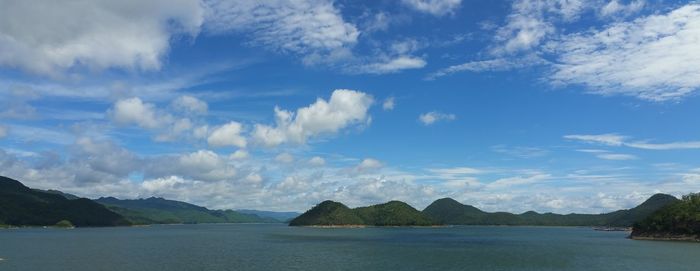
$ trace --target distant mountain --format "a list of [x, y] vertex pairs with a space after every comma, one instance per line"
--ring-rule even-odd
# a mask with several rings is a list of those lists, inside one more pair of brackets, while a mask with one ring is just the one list
[[321, 203], [291, 221], [289, 226], [332, 226], [355, 225], [386, 226], [421, 226], [436, 225], [433, 221], [419, 211], [407, 204], [399, 201], [391, 201], [387, 203], [351, 209], [341, 203], [328, 200]]
[[165, 224], [198, 223], [272, 223], [281, 222], [274, 219], [268, 218], [263, 218], [253, 214], [245, 214], [230, 210], [212, 210], [199, 206], [183, 202], [154, 197], [144, 199], [122, 200], [112, 197], [103, 197], [94, 201], [104, 205], [111, 210], [122, 215], [135, 224]]
[[247, 214], [256, 215], [263, 218], [269, 218], [274, 219], [281, 222], [287, 222], [296, 217], [300, 215], [302, 213], [294, 212], [284, 212], [264, 211], [256, 210], [242, 209], [235, 210], [235, 211], [243, 214]]
[[423, 210], [423, 213], [435, 221], [446, 224], [455, 225], [529, 225], [552, 226], [596, 226], [629, 227], [636, 221], [642, 220], [655, 211], [678, 200], [675, 197], [663, 194], [656, 194], [643, 203], [636, 207], [628, 210], [621, 210], [604, 214], [569, 214], [565, 215], [549, 213], [540, 214], [532, 211], [521, 214], [515, 214], [504, 212], [489, 213], [472, 206], [462, 204], [450, 198], [446, 198], [437, 200]]
[[700, 241], [700, 193], [683, 196], [683, 198], [663, 207], [644, 219], [635, 223], [633, 229], [631, 236], [634, 239], [651, 239], [674, 240], [689, 240]]
[[69, 199], [62, 195], [28, 188], [18, 181], [5, 177], [0, 176], [0, 224], [16, 226], [52, 226], [64, 220], [77, 227], [96, 226], [115, 226], [130, 225], [129, 221], [120, 215], [106, 208], [102, 205], [85, 198]]

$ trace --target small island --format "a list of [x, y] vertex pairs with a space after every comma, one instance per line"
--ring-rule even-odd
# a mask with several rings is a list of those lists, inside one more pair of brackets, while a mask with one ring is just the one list
[[682, 197], [682, 199], [660, 209], [634, 225], [633, 230], [630, 236], [632, 239], [643, 240], [687, 241], [693, 241], [700, 242], [700, 193], [694, 193]]
[[322, 202], [303, 214], [292, 220], [288, 225], [293, 226], [339, 227], [389, 226], [436, 226], [441, 224], [434, 221], [424, 214], [404, 202], [398, 201], [391, 201], [386, 203], [352, 209], [341, 203], [328, 200]]

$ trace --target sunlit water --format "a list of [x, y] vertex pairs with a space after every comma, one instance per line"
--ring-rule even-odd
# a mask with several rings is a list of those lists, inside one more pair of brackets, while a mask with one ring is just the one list
[[600, 232], [585, 228], [523, 227], [388, 228], [330, 229], [288, 227], [284, 225], [242, 224], [219, 224], [215, 225], [169, 225], [145, 227], [95, 228], [65, 230], [55, 229], [26, 229], [0, 230], [0, 270], [258, 270], [695, 270], [700, 270], [700, 244], [694, 243], [639, 241], [625, 239], [626, 232]]

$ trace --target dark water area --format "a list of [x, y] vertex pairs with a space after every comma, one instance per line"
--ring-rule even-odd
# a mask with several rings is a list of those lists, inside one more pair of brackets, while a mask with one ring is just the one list
[[474, 226], [435, 228], [364, 228], [334, 229], [289, 227], [279, 224], [201, 224], [197, 225], [167, 225], [144, 227], [63, 229], [22, 229], [0, 230], [0, 270], [218, 270], [638, 270], [698, 270], [700, 263], [700, 244], [694, 243], [629, 240], [626, 232], [601, 232], [585, 228], [530, 227], [478, 227]]

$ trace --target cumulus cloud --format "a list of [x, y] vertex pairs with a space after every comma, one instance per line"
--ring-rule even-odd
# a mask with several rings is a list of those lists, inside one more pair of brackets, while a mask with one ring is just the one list
[[326, 163], [325, 159], [322, 159], [324, 158], [317, 156], [315, 156], [308, 160], [309, 165], [314, 166], [324, 166]]
[[[112, 107], [107, 111], [107, 115], [117, 124], [122, 125], [134, 125], [157, 133], [153, 138], [157, 141], [172, 141], [184, 135], [188, 135], [194, 128], [193, 135], [197, 138], [201, 138], [203, 133], [208, 132], [200, 127], [194, 129], [196, 123], [186, 115], [189, 114], [201, 114], [201, 112], [196, 113], [189, 110], [182, 111], [185, 115], [176, 116], [167, 111], [158, 109], [155, 104], [145, 102], [137, 97], [123, 99], [117, 100]], [[178, 99], [173, 103], [176, 103], [182, 99]], [[206, 107], [206, 102], [202, 104]]]
[[333, 134], [349, 126], [365, 123], [369, 118], [368, 111], [373, 102], [373, 98], [368, 94], [354, 90], [341, 89], [333, 91], [328, 101], [318, 97], [316, 102], [306, 107], [299, 108], [296, 112], [287, 111], [276, 107], [275, 112], [276, 121], [275, 125], [256, 124], [252, 133], [253, 140], [260, 144], [270, 147], [286, 143], [303, 144], [310, 138], [326, 134]]
[[247, 144], [246, 138], [241, 134], [243, 131], [243, 126], [239, 122], [232, 121], [216, 128], [212, 132], [207, 139], [208, 145], [216, 147], [231, 146], [235, 146], [241, 148], [245, 148]]
[[572, 34], [555, 41], [550, 45], [552, 51], [558, 54], [558, 64], [553, 66], [553, 72], [549, 77], [557, 84], [580, 84], [588, 87], [592, 93], [607, 95], [626, 95], [652, 101], [663, 101], [677, 99], [695, 92], [700, 86], [700, 45], [697, 41], [700, 37], [700, 4], [689, 4], [667, 13], [642, 17], [630, 22], [621, 22], [610, 25], [604, 29]]
[[441, 113], [436, 111], [430, 111], [432, 112], [425, 113], [420, 115], [418, 119], [420, 122], [427, 126], [435, 123], [439, 121], [451, 121], [455, 119], [456, 119], [456, 115], [452, 114]]
[[298, 1], [276, 0], [271, 1], [237, 0], [208, 0], [206, 29], [214, 33], [240, 32], [248, 34], [254, 44], [260, 44], [276, 51], [296, 53], [305, 56], [309, 63], [320, 57], [327, 57], [340, 54], [355, 44], [360, 33], [354, 25], [344, 21], [340, 11], [333, 5], [333, 1], [327, 0], [304, 0]]
[[178, 176], [201, 181], [213, 182], [231, 180], [237, 177], [238, 171], [234, 165], [228, 163], [227, 159], [212, 151], [208, 150], [199, 150], [194, 152], [176, 155], [165, 155], [152, 158], [145, 162], [144, 175], [148, 178], [162, 178], [172, 176]]
[[86, 67], [92, 69], [104, 69], [112, 67], [147, 70], [158, 70], [161, 66], [161, 59], [169, 49], [169, 43], [172, 38], [179, 35], [196, 36], [204, 20], [204, 10], [200, 1], [192, 0], [119, 1], [119, 3], [107, 0], [85, 1], [50, 1], [32, 0], [30, 1], [2, 1], [3, 7], [0, 11], [0, 65], [19, 68], [34, 73], [55, 76], [73, 67]]
[[156, 113], [156, 108], [154, 104], [144, 103], [139, 97], [134, 97], [132, 98], [118, 100], [109, 112], [109, 114], [115, 122], [126, 125], [127, 124], [135, 124], [143, 128], [154, 129], [164, 126], [166, 122], [170, 122], [170, 117], [166, 115], [160, 115]]
[[208, 106], [207, 103], [196, 98], [191, 96], [186, 95], [178, 98], [173, 101], [172, 105], [175, 109], [186, 113], [201, 114], [206, 114], [208, 110]]
[[378, 169], [382, 167], [383, 165], [380, 161], [372, 158], [367, 158], [365, 159], [364, 159], [359, 163], [357, 167], [358, 171], [366, 171]]
[[700, 141], [684, 141], [661, 143], [654, 143], [647, 140], [643, 140], [629, 141], [629, 137], [616, 134], [600, 134], [598, 135], [567, 135], [563, 137], [567, 139], [591, 143], [602, 144], [612, 146], [623, 146], [640, 149], [651, 150], [669, 150], [692, 149], [700, 149]]
[[459, 8], [462, 0], [401, 0], [405, 5], [414, 9], [418, 11], [431, 14], [437, 16], [441, 16], [455, 12], [455, 10]]
[[294, 162], [294, 158], [291, 154], [287, 153], [281, 153], [275, 157], [275, 161], [287, 164]]
[[249, 153], [245, 150], [238, 149], [240, 150], [237, 150], [229, 156], [229, 159], [236, 160], [241, 160], [245, 159], [249, 157]]

